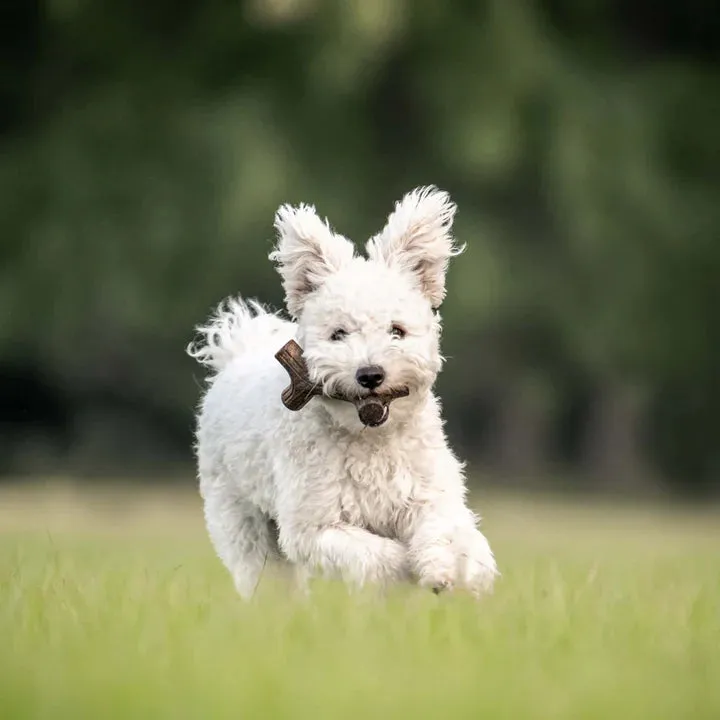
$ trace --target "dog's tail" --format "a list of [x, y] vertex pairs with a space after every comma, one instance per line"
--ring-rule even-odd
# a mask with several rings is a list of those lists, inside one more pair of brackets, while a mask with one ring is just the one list
[[267, 346], [274, 351], [280, 348], [284, 342], [283, 335], [292, 336], [292, 324], [278, 317], [276, 313], [271, 312], [255, 300], [246, 301], [239, 297], [227, 299], [220, 304], [207, 323], [196, 328], [196, 339], [187, 346], [186, 350], [189, 355], [214, 373], [219, 372], [235, 358], [251, 351], [261, 350]]

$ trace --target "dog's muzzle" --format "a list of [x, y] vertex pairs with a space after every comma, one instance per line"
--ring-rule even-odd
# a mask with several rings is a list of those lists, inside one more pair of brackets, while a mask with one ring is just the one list
[[361, 396], [343, 395], [325, 392], [323, 386], [310, 380], [307, 366], [304, 359], [302, 349], [295, 340], [290, 340], [276, 353], [275, 357], [287, 371], [290, 377], [290, 385], [284, 389], [281, 396], [283, 404], [292, 411], [300, 411], [314, 396], [322, 396], [354, 403], [360, 421], [367, 427], [378, 427], [385, 423], [389, 416], [389, 405], [393, 400], [410, 395], [408, 388], [390, 389], [384, 392], [374, 392]]

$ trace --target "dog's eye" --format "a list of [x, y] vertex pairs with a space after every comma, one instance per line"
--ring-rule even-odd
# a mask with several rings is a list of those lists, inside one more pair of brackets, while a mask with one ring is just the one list
[[403, 339], [407, 333], [405, 329], [399, 324], [396, 323], [391, 326], [391, 336], [396, 339]]
[[341, 328], [337, 328], [330, 336], [330, 340], [336, 342], [344, 339], [348, 335], [347, 331]]

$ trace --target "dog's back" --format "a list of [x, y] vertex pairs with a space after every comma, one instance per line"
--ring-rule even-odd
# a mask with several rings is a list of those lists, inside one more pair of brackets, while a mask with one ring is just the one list
[[[207, 325], [198, 328], [198, 338], [188, 349], [189, 354], [210, 370], [207, 390], [202, 400], [197, 422], [196, 445], [200, 491], [205, 501], [205, 513], [209, 531], [214, 537], [220, 556], [245, 572], [234, 573], [236, 587], [244, 596], [251, 593], [268, 555], [277, 555], [277, 529], [271, 526], [273, 501], [271, 428], [279, 423], [278, 414], [287, 413], [280, 402], [280, 395], [288, 377], [273, 357], [279, 348], [295, 335], [295, 325], [268, 312], [257, 303], [234, 299], [223, 304]], [[228, 532], [231, 515], [234, 527]]]

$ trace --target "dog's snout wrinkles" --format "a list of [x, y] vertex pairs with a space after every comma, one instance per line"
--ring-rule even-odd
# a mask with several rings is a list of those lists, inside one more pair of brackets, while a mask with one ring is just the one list
[[381, 385], [385, 378], [385, 372], [380, 366], [374, 365], [359, 368], [356, 374], [356, 379], [359, 385], [366, 389], [373, 390]]

